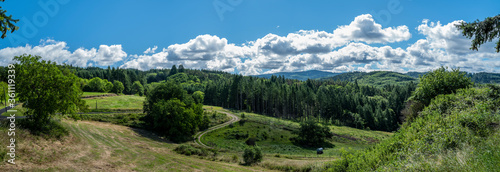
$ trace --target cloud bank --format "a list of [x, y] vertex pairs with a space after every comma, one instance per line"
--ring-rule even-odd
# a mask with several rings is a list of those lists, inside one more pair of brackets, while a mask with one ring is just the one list
[[[460, 20], [445, 24], [424, 20], [415, 30], [425, 38], [411, 43], [407, 42], [412, 36], [406, 25], [385, 28], [374, 21], [371, 15], [365, 14], [356, 17], [349, 25], [339, 26], [331, 32], [314, 30], [302, 30], [282, 36], [271, 33], [261, 38], [239, 45], [231, 43], [225, 38], [221, 38], [215, 35], [200, 35], [183, 44], [174, 44], [159, 50], [157, 46], [150, 47], [141, 54], [127, 54], [120, 45], [100, 45], [98, 49], [94, 48], [89, 49], [79, 48], [72, 52], [64, 41], [44, 40], [37, 46], [30, 45], [0, 49], [0, 66], [9, 63], [13, 56], [20, 55], [25, 53], [39, 55], [48, 60], [85, 67], [95, 64], [100, 66], [115, 65], [120, 61], [120, 68], [133, 68], [143, 70], [169, 68], [173, 65], [181, 64], [188, 68], [219, 70], [247, 75], [288, 71], [320, 70], [335, 72], [386, 70], [401, 72], [412, 71], [427, 71], [442, 66], [459, 67], [466, 71], [473, 72], [499, 72], [500, 62], [500, 54], [493, 51], [493, 43], [484, 44], [478, 52], [469, 50], [470, 40], [462, 36], [455, 26]], [[393, 47], [386, 44], [402, 42], [409, 44], [407, 48]]]

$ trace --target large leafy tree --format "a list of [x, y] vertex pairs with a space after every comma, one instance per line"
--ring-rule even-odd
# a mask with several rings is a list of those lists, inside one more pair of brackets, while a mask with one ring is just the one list
[[326, 139], [330, 138], [334, 135], [330, 132], [330, 129], [326, 126], [322, 126], [319, 124], [313, 119], [309, 119], [299, 124], [300, 128], [298, 132], [297, 131], [298, 137], [294, 138], [296, 142], [304, 146], [310, 147], [313, 146], [321, 146], [325, 145], [326, 141]]
[[477, 20], [473, 22], [463, 22], [459, 25], [457, 25], [458, 29], [462, 30], [462, 34], [468, 38], [473, 38], [470, 50], [471, 49], [477, 51], [480, 46], [485, 43], [493, 41], [494, 39], [498, 39], [495, 49], [498, 54], [500, 51], [500, 15], [492, 17], [488, 17], [482, 21]]
[[[2, 32], [2, 36], [1, 37], [2, 39], [6, 37], [6, 34], [9, 30], [12, 34], [15, 30], [17, 30], [20, 28], [14, 25], [14, 23], [16, 23], [20, 20], [16, 19], [12, 19], [12, 15], [6, 15], [7, 11], [2, 9], [1, 5], [0, 7], [0, 32]], [[6, 1], [4, 0], [0, 0], [2, 2]]]
[[189, 140], [194, 133], [205, 128], [207, 121], [203, 120], [203, 111], [201, 103], [196, 103], [190, 95], [178, 85], [170, 81], [169, 82], [158, 85], [152, 91], [148, 92], [147, 99], [144, 105], [144, 110], [147, 114], [145, 119], [147, 124], [154, 130], [161, 134], [166, 136], [172, 141], [177, 142]]
[[51, 116], [58, 112], [66, 114], [72, 114], [82, 109], [86, 109], [85, 102], [79, 97], [83, 94], [80, 88], [79, 78], [68, 69], [57, 65], [54, 62], [42, 60], [40, 56], [24, 55], [14, 57], [16, 74], [16, 91], [21, 102], [24, 102], [23, 107], [27, 108], [28, 119], [32, 120], [39, 126], [43, 125], [49, 121]]
[[112, 93], [113, 92], [117, 94], [121, 94], [124, 89], [124, 87], [123, 83], [117, 80], [116, 79], [113, 83]]
[[131, 91], [132, 94], [139, 94], [140, 96], [144, 95], [144, 88], [142, 84], [141, 85], [140, 81], [135, 81], [132, 86]]

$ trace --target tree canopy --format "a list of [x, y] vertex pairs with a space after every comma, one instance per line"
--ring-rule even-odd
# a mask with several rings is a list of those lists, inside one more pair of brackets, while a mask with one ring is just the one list
[[86, 108], [85, 103], [80, 97], [82, 94], [80, 87], [79, 78], [63, 66], [57, 66], [54, 62], [42, 60], [40, 56], [24, 55], [14, 57], [16, 74], [16, 91], [21, 102], [24, 102], [23, 107], [27, 108], [27, 113], [30, 119], [35, 121], [39, 124], [43, 124], [49, 121], [50, 117], [57, 112], [68, 114], [72, 114], [78, 111]]
[[166, 136], [171, 140], [175, 142], [190, 140], [192, 135], [201, 130], [206, 129], [209, 121], [203, 120], [203, 111], [201, 103], [196, 103], [190, 95], [178, 85], [172, 82], [166, 82], [157, 86], [147, 94], [147, 99], [144, 105], [144, 110], [147, 114], [145, 121], [152, 129], [161, 134]]
[[463, 22], [459, 25], [456, 25], [458, 29], [462, 30], [462, 34], [468, 38], [473, 38], [470, 50], [471, 49], [477, 51], [480, 46], [485, 43], [493, 41], [494, 39], [498, 39], [495, 49], [498, 54], [500, 51], [500, 14], [493, 17], [488, 17], [482, 21], [477, 20], [473, 22]]
[[[2, 9], [1, 5], [0, 8], [0, 32], [2, 32], [2, 36], [1, 37], [2, 39], [6, 37], [6, 33], [9, 31], [12, 33], [16, 30], [20, 29], [19, 28], [19, 27], [14, 25], [14, 23], [16, 23], [20, 20], [18, 19], [12, 19], [12, 15], [6, 15], [7, 11]], [[4, 0], [0, 0], [2, 2], [6, 1]]]

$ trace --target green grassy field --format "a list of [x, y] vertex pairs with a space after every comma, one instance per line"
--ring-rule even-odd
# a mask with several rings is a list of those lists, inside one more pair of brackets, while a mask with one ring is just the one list
[[82, 95], [82, 97], [89, 96], [105, 95], [109, 95], [114, 93], [109, 93], [95, 92], [84, 92]]
[[[297, 157], [317, 157], [315, 150], [317, 148], [306, 148], [295, 145], [289, 139], [296, 136], [291, 132], [298, 129], [300, 125], [296, 122], [250, 113], [244, 113], [246, 122], [239, 122], [234, 124], [233, 127], [226, 127], [209, 133], [202, 137], [202, 142], [210, 146], [235, 151], [243, 151], [246, 146], [245, 142], [247, 137], [255, 137], [259, 140], [255, 143], [261, 147], [265, 154], [278, 155], [286, 155], [290, 158]], [[338, 157], [341, 148], [358, 150], [366, 148], [390, 136], [392, 133], [376, 131], [361, 130], [347, 127], [337, 126], [329, 126], [335, 135], [329, 142], [335, 145], [330, 148], [326, 148], [322, 157]], [[241, 118], [241, 113], [236, 114]]]
[[[145, 97], [138, 96], [134, 95], [120, 95], [122, 96], [101, 97], [97, 97], [93, 98], [83, 99], [89, 107], [89, 109], [93, 110], [98, 109], [107, 109], [122, 110], [141, 111], [143, 106], [143, 103], [145, 99]], [[96, 109], [96, 105], [97, 103], [97, 107]]]

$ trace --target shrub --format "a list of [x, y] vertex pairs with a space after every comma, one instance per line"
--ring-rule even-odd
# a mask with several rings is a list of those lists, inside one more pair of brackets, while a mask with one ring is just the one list
[[256, 144], [256, 138], [255, 137], [251, 137], [249, 138], [244, 142], [248, 145], [251, 146], [255, 146]]
[[195, 147], [191, 145], [187, 144], [182, 144], [174, 149], [175, 152], [181, 154], [189, 156], [192, 155], [204, 156], [208, 156], [211, 151], [212, 153], [212, 155], [216, 156], [217, 152], [216, 150], [209, 149], [201, 147]]
[[256, 146], [252, 147], [249, 147], [244, 150], [243, 158], [245, 162], [246, 165], [250, 165], [256, 163], [261, 162], [263, 158], [263, 156], [260, 148]]
[[419, 78], [420, 82], [419, 82], [412, 98], [414, 100], [422, 102], [426, 106], [430, 103], [431, 99], [441, 94], [450, 94], [461, 88], [468, 88], [473, 85], [473, 83], [470, 78], [465, 75], [465, 73], [459, 71], [459, 69], [452, 69], [449, 72], [446, 67], [442, 67], [424, 75]]
[[237, 155], [233, 155], [232, 158], [232, 162], [238, 162], [239, 161], [239, 157]]
[[304, 122], [300, 123], [300, 128], [298, 132], [295, 132], [299, 135], [297, 137], [293, 139], [293, 141], [303, 146], [310, 147], [324, 146], [327, 144], [326, 143], [325, 139], [330, 138], [333, 136], [333, 135], [328, 127], [319, 125], [314, 119], [309, 119]]

